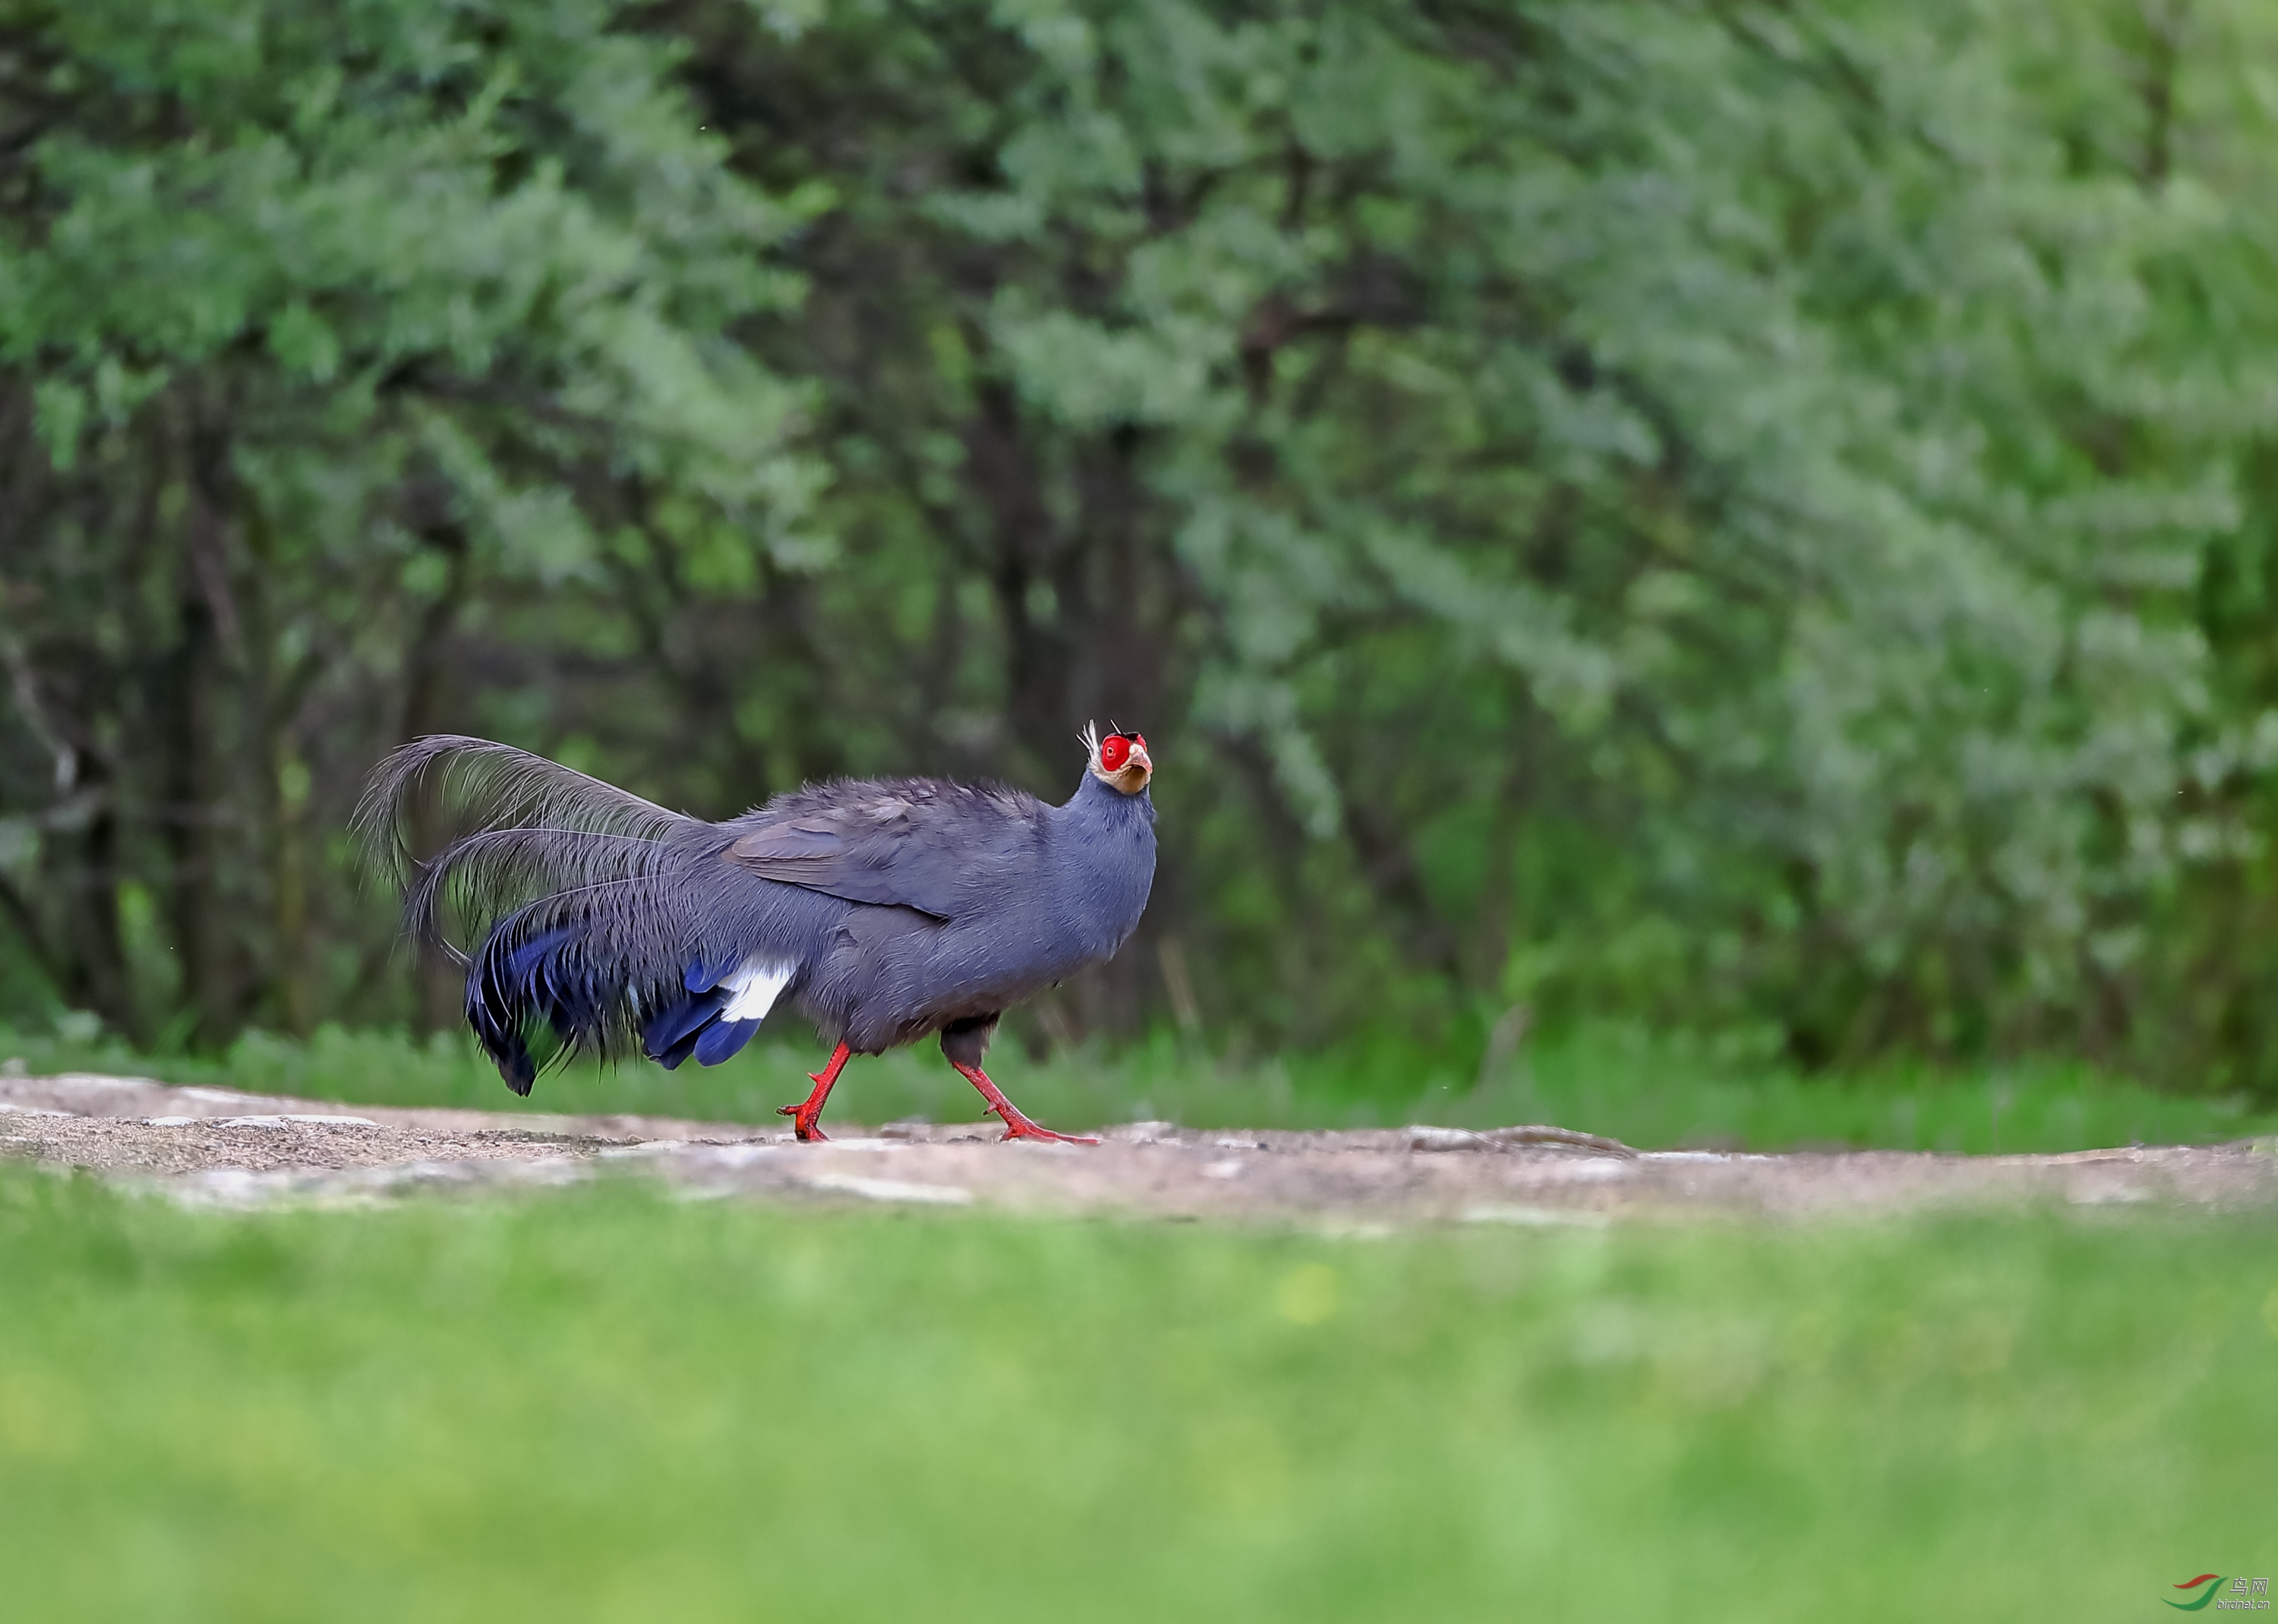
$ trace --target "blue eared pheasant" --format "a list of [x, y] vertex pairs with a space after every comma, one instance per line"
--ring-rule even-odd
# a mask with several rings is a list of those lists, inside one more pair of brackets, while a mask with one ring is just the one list
[[[1155, 859], [1150, 759], [1142, 736], [1085, 729], [1086, 766], [1074, 796], [1057, 807], [1015, 790], [919, 779], [841, 782], [804, 789], [720, 824], [683, 816], [544, 759], [495, 743], [455, 736], [423, 738], [397, 750], [373, 773], [357, 820], [406, 889], [407, 929], [464, 967], [466, 1018], [510, 1087], [526, 1095], [545, 1061], [570, 1052], [640, 1053], [665, 1066], [720, 1064], [738, 1051], [779, 1002], [798, 1008], [836, 1048], [804, 1103], [784, 1107], [802, 1140], [823, 1140], [817, 1118], [845, 1062], [939, 1033], [943, 1052], [1007, 1125], [1006, 1139], [1064, 1140], [1021, 1115], [981, 1070], [983, 1053], [1004, 1010], [1115, 952], [1135, 929], [1150, 894]], [[411, 850], [411, 835], [442, 816], [458, 833], [424, 860]], [[470, 954], [447, 940], [447, 913], [470, 926]]]

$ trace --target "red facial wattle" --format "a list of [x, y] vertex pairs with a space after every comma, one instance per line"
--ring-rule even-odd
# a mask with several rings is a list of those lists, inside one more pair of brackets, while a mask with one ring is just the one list
[[1114, 733], [1098, 741], [1097, 770], [1128, 793], [1135, 793], [1151, 774], [1151, 762], [1143, 736], [1136, 733], [1128, 734]]

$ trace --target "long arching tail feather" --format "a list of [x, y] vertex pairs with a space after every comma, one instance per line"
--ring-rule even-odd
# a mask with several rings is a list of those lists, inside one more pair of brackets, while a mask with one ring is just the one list
[[569, 876], [582, 876], [590, 846], [579, 837], [603, 836], [654, 843], [694, 821], [592, 777], [514, 747], [477, 738], [446, 735], [419, 738], [395, 750], [373, 770], [355, 813], [354, 826], [382, 873], [408, 889], [465, 835], [513, 832], [529, 838], [505, 860], [540, 880], [559, 864]]
[[[685, 932], [669, 915], [663, 881], [678, 851], [672, 839], [707, 827], [591, 777], [513, 747], [465, 736], [440, 736], [419, 739], [393, 752], [371, 774], [355, 822], [376, 867], [404, 888], [406, 934], [467, 968], [466, 1012], [478, 1039], [516, 1092], [526, 1094], [545, 1061], [576, 1051], [623, 1052], [638, 1045], [640, 1024], [659, 1001], [680, 997]], [[466, 948], [449, 939], [454, 919], [465, 929]], [[532, 1057], [532, 1041], [554, 1053]]]

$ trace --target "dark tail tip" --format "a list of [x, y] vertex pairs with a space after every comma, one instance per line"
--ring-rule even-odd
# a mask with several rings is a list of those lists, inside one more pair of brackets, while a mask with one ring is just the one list
[[536, 1076], [536, 1066], [527, 1049], [517, 1047], [514, 1053], [498, 1059], [499, 1068], [503, 1080], [516, 1095], [526, 1097], [531, 1093]]

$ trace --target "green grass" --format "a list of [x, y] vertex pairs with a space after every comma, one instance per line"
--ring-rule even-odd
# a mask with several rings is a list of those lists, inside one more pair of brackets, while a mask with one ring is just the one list
[[[1893, 1065], [1845, 1078], [1808, 1077], [1760, 1057], [1610, 1025], [1580, 1030], [1530, 1045], [1512, 1065], [1487, 1079], [1393, 1049], [1349, 1049], [1238, 1064], [1197, 1053], [1167, 1039], [1063, 1052], [1040, 1064], [1007, 1041], [991, 1054], [991, 1072], [1018, 1104], [1042, 1122], [1074, 1128], [1158, 1117], [1198, 1127], [1352, 1127], [1425, 1122], [1466, 1127], [1543, 1121], [1611, 1135], [1643, 1147], [1704, 1147], [1762, 1150], [1843, 1146], [1977, 1152], [2062, 1151], [2115, 1144], [2216, 1142], [2278, 1132], [2278, 1112], [2235, 1097], [2167, 1094], [2078, 1064], [2049, 1062], [1955, 1071]], [[221, 1059], [146, 1056], [96, 1042], [0, 1031], [0, 1053], [35, 1071], [86, 1068], [355, 1102], [578, 1112], [630, 1112], [773, 1124], [775, 1108], [806, 1093], [803, 1072], [821, 1064], [820, 1045], [759, 1044], [724, 1067], [581, 1066], [546, 1075], [529, 1102], [516, 1100], [466, 1041], [446, 1037], [423, 1046], [401, 1034], [324, 1030], [304, 1043], [250, 1033]], [[980, 1100], [928, 1044], [852, 1064], [833, 1102], [830, 1120], [873, 1125], [902, 1117], [979, 1123]]]
[[195, 1215], [57, 1177], [0, 1170], [0, 1615], [27, 1620], [1077, 1620], [1965, 1619], [2145, 1617], [2178, 1579], [2278, 1567], [2267, 1511], [2278, 1436], [2278, 1234], [2265, 1216], [1950, 1219], [1885, 1227], [1618, 1226], [1609, 1231], [1427, 1230], [1372, 1241], [1193, 1227], [683, 1205], [620, 1186], [518, 1202], [244, 1216]]

